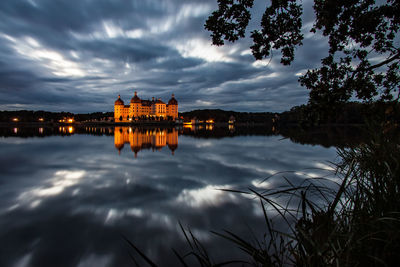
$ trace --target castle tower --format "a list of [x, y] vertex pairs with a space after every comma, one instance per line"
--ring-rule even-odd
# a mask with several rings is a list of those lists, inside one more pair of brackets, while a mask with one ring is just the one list
[[173, 128], [172, 131], [167, 133], [167, 142], [168, 146], [172, 153], [172, 155], [174, 155], [174, 151], [178, 148], [178, 131]]
[[174, 120], [176, 120], [178, 117], [178, 102], [175, 98], [173, 93], [172, 96], [170, 100], [168, 101], [167, 110], [167, 116], [173, 117], [171, 118]]
[[141, 99], [137, 96], [137, 92], [135, 90], [134, 95], [135, 96], [131, 99], [130, 104], [129, 115], [132, 120], [136, 119], [134, 118], [138, 118], [142, 115], [142, 108]]
[[118, 95], [118, 99], [115, 101], [114, 108], [114, 120], [115, 122], [119, 122], [123, 120], [123, 115], [124, 103], [120, 96], [121, 95]]
[[115, 147], [118, 151], [119, 155], [124, 146], [124, 142], [123, 131], [121, 127], [115, 127], [114, 134], [114, 141]]

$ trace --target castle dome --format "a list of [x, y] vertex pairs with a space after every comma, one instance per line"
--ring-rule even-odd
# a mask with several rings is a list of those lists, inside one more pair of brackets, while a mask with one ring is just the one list
[[134, 97], [132, 98], [130, 102], [133, 103], [141, 103], [141, 99], [137, 96], [137, 92], [135, 91], [134, 93]]
[[115, 101], [115, 105], [124, 105], [124, 103], [122, 99], [121, 100], [120, 95], [118, 95], [118, 99]]
[[172, 96], [170, 100], [168, 101], [168, 105], [178, 105], [178, 103], [176, 99], [174, 98], [174, 94], [172, 94]]

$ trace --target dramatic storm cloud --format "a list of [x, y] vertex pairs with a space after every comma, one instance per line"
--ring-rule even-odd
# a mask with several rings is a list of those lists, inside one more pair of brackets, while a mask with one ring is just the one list
[[[73, 0], [1, 0], [0, 5], [0, 110], [33, 109], [80, 112], [111, 111], [118, 94], [128, 102], [136, 89], [141, 98], [160, 97], [166, 101], [173, 92], [179, 102], [181, 112], [199, 108], [216, 108], [239, 111], [282, 111], [307, 102], [308, 91], [298, 84], [297, 78], [308, 69], [318, 66], [320, 60], [326, 53], [326, 40], [307, 33], [312, 25], [313, 14], [310, 1], [304, 1], [304, 45], [296, 50], [296, 59], [290, 67], [280, 66], [278, 52], [271, 60], [255, 61], [249, 49], [252, 41], [248, 38], [220, 47], [212, 46], [209, 34], [204, 28], [205, 20], [217, 6], [215, 0], [168, 0], [163, 1], [147, 0], [117, 0], [111, 1]], [[257, 28], [267, 1], [257, 1], [252, 11], [254, 20], [251, 24], [249, 31]]]

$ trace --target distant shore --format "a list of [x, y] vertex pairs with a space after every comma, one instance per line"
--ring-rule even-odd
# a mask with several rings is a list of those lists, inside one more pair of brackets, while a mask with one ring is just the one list
[[105, 126], [103, 127], [112, 126], [139, 126], [143, 125], [156, 126], [170, 126], [181, 125], [174, 122], [168, 121], [154, 121], [132, 122], [117, 122], [95, 121], [89, 122], [75, 122], [71, 123], [53, 122], [0, 122], [0, 127], [47, 127], [72, 126], [76, 127], [83, 126]]
[[[139, 127], [143, 126], [148, 127], [170, 127], [183, 126], [183, 123], [177, 123], [173, 121], [151, 121], [129, 122], [117, 122], [95, 121], [85, 122], [75, 122], [71, 123], [51, 122], [0, 122], [0, 127], [65, 127], [69, 126], [78, 127], [116, 127], [120, 126], [127, 127]], [[293, 128], [302, 127], [296, 123], [283, 123], [273, 124], [269, 122], [262, 123], [260, 122], [236, 122], [232, 124], [225, 122], [216, 122], [212, 124], [201, 123], [193, 124], [191, 125], [195, 127], [198, 126], [212, 125], [215, 127], [227, 127], [231, 125], [235, 127], [278, 127]], [[329, 126], [330, 127], [354, 127], [365, 126], [364, 124], [358, 123], [327, 123], [325, 124], [320, 124], [319, 127]], [[311, 126], [307, 127], [308, 128], [314, 128]]]

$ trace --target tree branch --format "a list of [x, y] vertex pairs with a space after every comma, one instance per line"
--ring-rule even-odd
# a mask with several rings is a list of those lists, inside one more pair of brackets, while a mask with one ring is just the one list
[[377, 64], [376, 64], [364, 69], [356, 70], [356, 72], [361, 71], [368, 71], [373, 69], [378, 68], [391, 62], [394, 60], [399, 59], [400, 57], [400, 50], [399, 52], [390, 58], [388, 58], [388, 59]]

